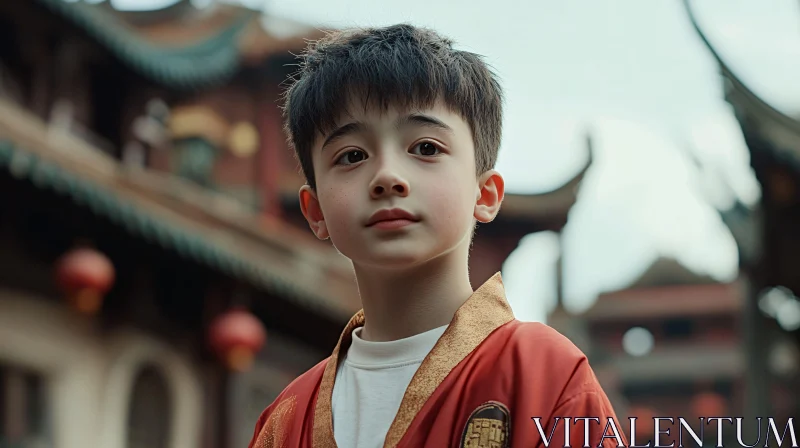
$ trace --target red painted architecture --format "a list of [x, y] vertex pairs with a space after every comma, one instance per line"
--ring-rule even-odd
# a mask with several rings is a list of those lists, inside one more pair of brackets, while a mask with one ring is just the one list
[[[685, 417], [696, 429], [699, 417], [715, 417], [701, 412], [723, 412], [722, 416], [743, 416], [747, 366], [742, 341], [742, 321], [744, 293], [741, 282], [719, 283], [710, 278], [696, 275], [672, 259], [660, 257], [640, 277], [625, 289], [600, 294], [592, 307], [579, 315], [571, 315], [560, 307], [550, 316], [548, 322], [573, 340], [586, 354], [620, 418], [626, 419], [624, 427], [628, 433], [627, 417]], [[654, 427], [651, 422], [641, 426], [642, 436]], [[645, 444], [647, 439], [637, 439], [637, 444]]]
[[[743, 336], [747, 366], [747, 383], [746, 417], [753, 418], [764, 415], [799, 418], [800, 404], [795, 394], [782, 393], [781, 389], [795, 391], [800, 383], [800, 370], [797, 366], [800, 349], [800, 325], [795, 318], [788, 328], [777, 310], [769, 310], [769, 303], [776, 293], [795, 316], [800, 308], [800, 211], [800, 119], [770, 105], [740, 77], [738, 72], [717, 50], [698, 21], [693, 8], [694, 0], [683, 0], [687, 15], [700, 40], [707, 48], [719, 68], [725, 99], [731, 106], [750, 153], [750, 164], [762, 189], [760, 202], [751, 208], [739, 203], [722, 212], [723, 219], [731, 230], [739, 247], [742, 278], [746, 280], [746, 299], [743, 303]], [[786, 368], [782, 367], [778, 359], [786, 359]]]

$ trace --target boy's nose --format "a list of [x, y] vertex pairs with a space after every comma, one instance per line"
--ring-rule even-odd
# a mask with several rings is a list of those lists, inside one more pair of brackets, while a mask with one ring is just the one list
[[399, 176], [393, 173], [385, 172], [377, 174], [370, 186], [370, 193], [373, 199], [377, 199], [386, 196], [395, 195], [403, 197], [407, 196], [409, 193], [409, 186], [407, 182]]

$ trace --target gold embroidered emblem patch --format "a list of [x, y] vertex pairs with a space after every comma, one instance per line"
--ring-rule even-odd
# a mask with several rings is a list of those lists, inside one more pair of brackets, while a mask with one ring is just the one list
[[507, 448], [510, 431], [510, 414], [506, 406], [498, 402], [491, 401], [481, 405], [473, 411], [466, 423], [460, 446], [462, 448]]

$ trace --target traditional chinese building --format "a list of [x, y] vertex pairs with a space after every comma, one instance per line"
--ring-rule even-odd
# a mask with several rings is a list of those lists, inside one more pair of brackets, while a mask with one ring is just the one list
[[[800, 221], [800, 120], [777, 109], [764, 100], [743, 81], [717, 50], [694, 15], [691, 0], [684, 0], [685, 6], [693, 26], [719, 67], [724, 88], [725, 98], [732, 107], [750, 153], [750, 164], [762, 189], [762, 198], [755, 208], [738, 204], [722, 213], [723, 218], [732, 231], [739, 247], [741, 268], [747, 284], [743, 330], [747, 356], [748, 416], [773, 415], [784, 420], [789, 417], [797, 418], [800, 408], [796, 395], [780, 392], [787, 390], [796, 390], [800, 381], [800, 372], [797, 367], [800, 342], [799, 325], [778, 325], [787, 312], [796, 314], [800, 307], [797, 296], [800, 292]], [[770, 296], [781, 295], [785, 311], [769, 310]]]
[[350, 265], [334, 250], [277, 218], [278, 187], [273, 184], [283, 144], [277, 105], [278, 85], [286, 76], [290, 50], [298, 50], [319, 32], [238, 7], [222, 5], [197, 11], [187, 1], [154, 13], [120, 13], [103, 4], [41, 0], [0, 5], [0, 249], [0, 447], [225, 447], [246, 445], [259, 411], [292, 379], [327, 354], [347, 318], [359, 308]]
[[[673, 259], [659, 258], [640, 277], [625, 289], [600, 294], [592, 307], [577, 316], [571, 315], [559, 308], [550, 316], [549, 323], [569, 337], [586, 353], [598, 378], [613, 404], [620, 418], [626, 419], [623, 427], [628, 431], [627, 417], [644, 417], [647, 421], [637, 434], [644, 436], [653, 428], [650, 416], [681, 417], [696, 422], [699, 417], [743, 415], [746, 385], [746, 363], [741, 332], [744, 292], [739, 282], [719, 283], [710, 278], [692, 273]], [[646, 443], [645, 439], [637, 439], [638, 444]]]
[[[39, 0], [0, 3], [0, 388], [0, 447], [129, 447], [178, 448], [246, 446], [259, 413], [288, 382], [330, 353], [346, 320], [360, 307], [351, 264], [328, 244], [312, 237], [297, 208], [297, 191], [303, 181], [282, 134], [279, 107], [280, 85], [292, 71], [293, 56], [322, 31], [230, 4], [214, 4], [201, 10], [184, 0], [162, 10], [136, 13], [115, 11], [107, 2]], [[478, 230], [471, 266], [472, 283], [479, 284], [495, 272], [524, 235], [542, 230], [560, 230], [565, 223], [586, 167], [560, 189], [539, 195], [508, 195], [496, 223]]]

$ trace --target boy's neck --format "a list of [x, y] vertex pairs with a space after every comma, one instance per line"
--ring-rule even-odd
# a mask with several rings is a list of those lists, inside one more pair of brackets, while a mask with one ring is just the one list
[[375, 269], [354, 265], [365, 316], [365, 324], [360, 335], [362, 339], [373, 341], [391, 341], [408, 337], [449, 324], [458, 308], [468, 299], [473, 292], [466, 263], [468, 247], [458, 248], [423, 265], [402, 272]]

